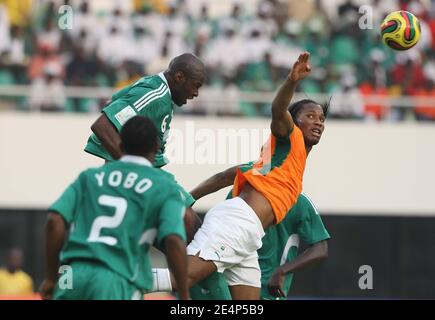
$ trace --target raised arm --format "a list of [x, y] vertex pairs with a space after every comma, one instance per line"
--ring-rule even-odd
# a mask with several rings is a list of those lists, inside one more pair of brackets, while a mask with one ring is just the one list
[[314, 244], [290, 262], [288, 262], [279, 267], [275, 269], [274, 273], [270, 279], [268, 285], [268, 289], [271, 295], [278, 297], [286, 297], [282, 289], [283, 284], [285, 276], [289, 273], [293, 273], [300, 270], [304, 269], [321, 261], [328, 257], [328, 247], [327, 240], [323, 240]]
[[41, 295], [44, 300], [52, 299], [52, 294], [58, 279], [59, 256], [65, 240], [66, 231], [66, 227], [64, 219], [60, 215], [55, 212], [49, 212], [46, 224], [45, 231], [45, 278], [40, 289]]
[[293, 129], [294, 123], [292, 118], [288, 110], [290, 103], [295, 91], [298, 82], [310, 74], [311, 68], [308, 63], [309, 57], [309, 52], [305, 52], [300, 55], [298, 59], [294, 64], [287, 78], [278, 90], [272, 103], [272, 114], [271, 131], [274, 136], [280, 138], [285, 138], [289, 136]]
[[104, 147], [114, 159], [118, 159], [122, 156], [122, 152], [120, 148], [120, 144], [121, 140], [120, 136], [117, 130], [104, 113], [102, 113], [98, 119], [94, 123], [91, 127], [91, 129], [93, 132], [99, 139]]
[[201, 183], [190, 192], [194, 199], [197, 200], [207, 195], [215, 192], [221, 189], [233, 184], [235, 177], [237, 168], [240, 166], [238, 165], [218, 173], [207, 179]]

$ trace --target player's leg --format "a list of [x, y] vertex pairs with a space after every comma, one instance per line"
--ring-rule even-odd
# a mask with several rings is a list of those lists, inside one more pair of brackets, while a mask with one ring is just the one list
[[188, 207], [185, 212], [184, 221], [185, 228], [186, 234], [186, 240], [188, 244], [193, 240], [195, 234], [199, 229], [201, 226], [202, 222], [197, 213], [190, 207]]
[[260, 288], [250, 286], [240, 285], [236, 285], [234, 286], [229, 286], [230, 290], [233, 300], [259, 300], [260, 298]]
[[53, 295], [53, 299], [58, 300], [142, 300], [143, 296], [142, 292], [122, 277], [101, 264], [88, 261], [78, 261], [70, 264], [71, 279], [68, 279], [66, 274], [59, 279], [58, 284]]
[[222, 273], [215, 272], [211, 274], [211, 275], [199, 282], [190, 289], [190, 295], [192, 300], [230, 300], [232, 299], [230, 291], [227, 283], [225, 278]]
[[[261, 246], [261, 239], [264, 235], [261, 223], [253, 210], [240, 197], [235, 199], [227, 200], [213, 207], [206, 215], [203, 223], [191, 243], [187, 246], [188, 262], [188, 281], [189, 287], [200, 281], [215, 271], [222, 273], [227, 269], [239, 265], [245, 260], [254, 254], [257, 259], [256, 252]], [[154, 283], [156, 284], [154, 291], [165, 289], [164, 284], [168, 282], [163, 280], [160, 286], [159, 279], [155, 279]], [[258, 278], [255, 283], [260, 287], [260, 274], [258, 267]], [[241, 284], [249, 285], [250, 282]], [[238, 285], [239, 283], [231, 283]]]
[[189, 288], [200, 281], [204, 279], [213, 273], [217, 271], [217, 268], [213, 260], [205, 260], [197, 256], [193, 256], [189, 255], [188, 258], [188, 284]]
[[[217, 268], [213, 261], [209, 260], [205, 260], [197, 256], [188, 255], [188, 269], [187, 282], [189, 289], [198, 282], [204, 279], [217, 270]], [[163, 292], [177, 290], [177, 284], [174, 277], [172, 273], [169, 272], [169, 269], [153, 268], [152, 272], [153, 274], [153, 288], [150, 292]]]
[[239, 264], [230, 268], [224, 272], [224, 276], [225, 276], [230, 289], [233, 300], [259, 300], [261, 292], [261, 272], [258, 261], [258, 256], [256, 252], [250, 256], [245, 259]]

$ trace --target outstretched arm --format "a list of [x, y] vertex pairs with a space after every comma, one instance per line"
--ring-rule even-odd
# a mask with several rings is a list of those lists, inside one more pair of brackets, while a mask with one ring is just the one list
[[308, 249], [298, 256], [292, 261], [285, 264], [275, 269], [274, 273], [270, 279], [268, 285], [268, 289], [271, 295], [278, 297], [286, 297], [282, 289], [285, 277], [289, 273], [293, 273], [300, 270], [304, 269], [321, 261], [328, 257], [328, 249], [327, 240], [323, 240], [312, 245]]
[[120, 136], [117, 130], [104, 113], [102, 113], [98, 119], [94, 123], [91, 127], [91, 129], [93, 132], [99, 139], [104, 147], [114, 159], [118, 159], [122, 156], [122, 152], [120, 148], [121, 140]]
[[55, 212], [50, 212], [49, 211], [45, 229], [45, 278], [40, 289], [41, 295], [43, 300], [52, 299], [53, 291], [57, 282], [59, 263], [59, 255], [64, 243], [66, 232], [66, 227], [64, 219], [60, 215]]
[[294, 64], [287, 78], [278, 90], [272, 103], [272, 115], [271, 130], [273, 135], [278, 138], [285, 138], [289, 136], [293, 129], [294, 123], [292, 118], [288, 110], [290, 103], [295, 91], [298, 82], [310, 74], [311, 68], [308, 63], [309, 57], [309, 52], [305, 52], [300, 55], [298, 59]]
[[194, 199], [197, 200], [207, 195], [215, 192], [219, 190], [228, 186], [232, 185], [234, 181], [237, 169], [240, 165], [232, 167], [216, 174], [201, 183], [190, 192]]

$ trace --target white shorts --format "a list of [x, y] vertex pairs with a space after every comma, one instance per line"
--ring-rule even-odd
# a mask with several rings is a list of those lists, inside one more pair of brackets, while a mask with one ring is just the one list
[[245, 285], [257, 287], [261, 287], [261, 272], [259, 267], [257, 250], [262, 246], [262, 238], [265, 234], [260, 220], [253, 210], [243, 199], [237, 197], [221, 203], [209, 210], [200, 229], [196, 233], [194, 238], [187, 248], [187, 255], [197, 255], [204, 260], [213, 261], [217, 267], [217, 271], [224, 274], [230, 286], [237, 285]]

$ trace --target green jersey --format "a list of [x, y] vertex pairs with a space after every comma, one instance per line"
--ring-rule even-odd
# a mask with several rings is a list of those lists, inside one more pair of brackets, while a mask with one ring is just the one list
[[[300, 239], [310, 245], [331, 238], [328, 233], [317, 210], [312, 202], [303, 192], [298, 198], [295, 206], [291, 209], [282, 222], [267, 229], [265, 235], [262, 239], [263, 245], [258, 251], [261, 274], [261, 299], [277, 299], [269, 294], [267, 287], [268, 283], [276, 268], [295, 259], [298, 254], [298, 248]], [[287, 297], [292, 282], [293, 274], [289, 274], [285, 277], [283, 289]]]
[[[164, 154], [166, 142], [169, 133], [170, 125], [173, 115], [173, 111], [175, 104], [171, 98], [171, 94], [165, 76], [161, 73], [157, 75], [144, 77], [129, 86], [124, 88], [113, 95], [112, 100], [102, 111], [119, 132], [125, 122], [134, 116], [139, 115], [147, 117], [152, 120], [159, 132], [159, 137], [160, 149], [156, 156], [154, 164], [155, 167], [161, 167], [167, 164], [168, 160]], [[96, 135], [92, 134], [89, 138], [86, 146], [85, 151], [109, 161], [114, 160], [106, 149], [105, 149]]]
[[172, 179], [162, 170], [152, 167], [150, 162], [144, 158], [127, 155], [116, 161], [110, 162], [101, 167], [89, 169], [81, 173], [75, 182], [71, 184], [57, 201], [49, 209], [59, 213], [70, 227], [69, 238], [62, 250], [60, 259], [63, 264], [68, 264], [75, 261], [94, 261], [100, 263], [115, 272], [140, 289], [145, 291], [152, 288], [152, 278], [151, 265], [148, 253], [149, 248], [155, 240], [159, 243], [170, 234], [178, 235], [185, 241], [185, 234], [183, 218], [185, 210], [185, 206], [180, 193]]

